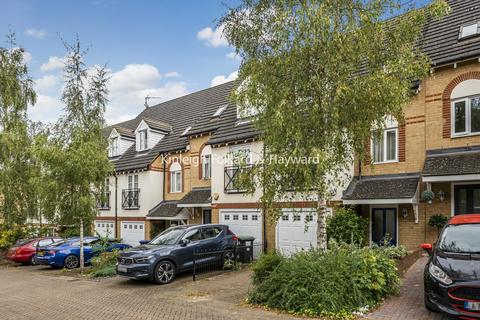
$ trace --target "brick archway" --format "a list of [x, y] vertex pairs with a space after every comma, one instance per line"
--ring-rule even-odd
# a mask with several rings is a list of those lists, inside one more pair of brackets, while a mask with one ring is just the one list
[[443, 106], [442, 107], [443, 129], [443, 138], [451, 138], [451, 95], [454, 88], [462, 82], [468, 80], [480, 80], [480, 71], [471, 71], [460, 75], [453, 79], [446, 87], [443, 92], [442, 97]]

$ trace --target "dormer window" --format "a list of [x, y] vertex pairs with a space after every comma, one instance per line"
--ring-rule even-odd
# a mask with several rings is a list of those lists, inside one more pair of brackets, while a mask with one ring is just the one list
[[476, 23], [474, 23], [462, 26], [460, 29], [459, 38], [460, 40], [463, 39], [469, 38], [475, 36], [479, 34], [479, 26], [478, 22]]
[[148, 149], [148, 131], [149, 130], [146, 129], [138, 131], [139, 139], [139, 149], [140, 151]]
[[114, 157], [119, 155], [119, 151], [118, 153], [119, 147], [119, 137], [113, 137], [109, 139], [109, 157]]

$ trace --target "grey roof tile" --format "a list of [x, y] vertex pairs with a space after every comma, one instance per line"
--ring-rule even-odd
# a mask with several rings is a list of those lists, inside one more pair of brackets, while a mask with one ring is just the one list
[[162, 201], [149, 211], [147, 217], [151, 218], [172, 217], [176, 216], [180, 211], [181, 209], [177, 207], [177, 201]]
[[424, 176], [436, 176], [457, 175], [480, 174], [480, 146], [474, 146], [470, 147], [456, 148], [447, 149], [431, 150], [427, 151], [427, 156], [422, 174]]
[[353, 178], [343, 196], [343, 200], [362, 200], [385, 199], [406, 199], [413, 198], [416, 192], [420, 177], [419, 173], [410, 173], [408, 174], [384, 175], [355, 177]]
[[192, 188], [192, 190], [183, 197], [178, 203], [180, 205], [205, 204], [207, 204], [211, 203], [211, 189], [209, 188]]

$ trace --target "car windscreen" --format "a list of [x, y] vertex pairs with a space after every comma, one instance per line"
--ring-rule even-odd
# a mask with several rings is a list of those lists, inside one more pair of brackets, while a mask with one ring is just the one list
[[61, 240], [57, 242], [52, 243], [54, 244], [52, 244], [48, 246], [57, 247], [66, 243], [66, 242], [65, 240]]
[[184, 228], [174, 228], [172, 229], [168, 229], [163, 232], [152, 240], [149, 244], [154, 245], [169, 245], [174, 244], [177, 242], [181, 235], [183, 235], [186, 229]]
[[480, 253], [480, 224], [464, 224], [460, 225], [450, 225], [445, 228], [441, 236], [439, 243], [439, 249], [445, 252], [460, 253]]

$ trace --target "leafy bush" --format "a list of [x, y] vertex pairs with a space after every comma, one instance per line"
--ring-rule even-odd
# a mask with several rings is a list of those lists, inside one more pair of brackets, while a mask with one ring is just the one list
[[428, 222], [429, 226], [436, 228], [439, 230], [443, 228], [447, 222], [448, 221], [448, 217], [444, 215], [440, 214], [435, 214], [437, 215], [433, 215], [430, 217]]
[[387, 251], [376, 248], [361, 248], [351, 245], [333, 245], [326, 253], [314, 250], [298, 253], [288, 258], [279, 257], [275, 258], [270, 255], [263, 255], [253, 268], [254, 287], [249, 296], [249, 302], [283, 310], [293, 313], [311, 316], [321, 316], [334, 319], [349, 318], [344, 315], [373, 306], [387, 296], [398, 292], [399, 282], [395, 261], [388, 256]]
[[15, 244], [18, 240], [28, 238], [28, 232], [24, 228], [18, 227], [8, 229], [6, 228], [2, 230], [0, 230], [0, 249], [6, 249], [10, 247]]
[[93, 277], [107, 277], [116, 275], [116, 263], [119, 256], [119, 251], [115, 250], [111, 252], [103, 252], [96, 256], [91, 259], [92, 268], [90, 271], [90, 275]]
[[396, 246], [384, 245], [382, 246], [374, 246], [376, 250], [380, 251], [388, 257], [392, 259], [401, 259], [407, 256], [408, 252], [405, 246]]
[[366, 237], [368, 225], [368, 221], [355, 213], [352, 209], [346, 208], [340, 208], [336, 210], [335, 214], [327, 219], [327, 233], [328, 239], [334, 239], [335, 241], [350, 244], [366, 245]]

